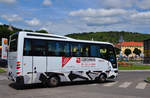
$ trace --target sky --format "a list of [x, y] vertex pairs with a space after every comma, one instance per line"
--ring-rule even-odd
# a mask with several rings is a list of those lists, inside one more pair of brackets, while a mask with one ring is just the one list
[[3, 24], [10, 24], [16, 27], [24, 29], [39, 30], [43, 29], [49, 31], [47, 32], [60, 35], [64, 35], [72, 33], [91, 32], [112, 31], [126, 31], [133, 32], [146, 33], [150, 34], [150, 0], [0, 0], [0, 25]]

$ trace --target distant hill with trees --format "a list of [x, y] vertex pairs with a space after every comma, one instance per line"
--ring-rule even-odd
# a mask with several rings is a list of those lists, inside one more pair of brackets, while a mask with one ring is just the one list
[[[86, 40], [102, 41], [104, 41], [112, 43], [118, 43], [118, 42], [120, 38], [120, 36], [123, 36], [124, 41], [128, 41], [143, 42], [143, 40], [148, 39], [150, 39], [150, 34], [146, 34], [133, 32], [117, 31], [110, 31], [108, 32], [91, 32], [75, 33], [66, 35], [64, 35], [75, 39]], [[44, 33], [49, 33], [45, 30], [35, 30], [37, 31], [22, 29], [11, 26], [11, 28], [11, 30], [9, 25], [7, 25], [3, 24], [5, 25], [0, 25], [0, 46], [1, 44], [1, 38], [9, 38], [10, 35], [16, 32], [23, 31], [31, 32]]]
[[92, 32], [86, 33], [88, 32], [84, 33], [76, 33], [65, 35], [67, 36], [75, 39], [86, 40], [102, 41], [104, 41], [112, 43], [118, 43], [118, 42], [120, 38], [120, 36], [123, 36], [124, 41], [129, 41], [127, 42], [131, 41], [138, 42], [143, 42], [143, 40], [148, 39], [150, 39], [150, 34], [145, 34], [141, 33], [131, 32], [119, 31], [121, 32], [117, 31], [111, 31], [107, 32]]
[[49, 33], [45, 30], [39, 30], [35, 31], [31, 30], [26, 30], [25, 28], [25, 30], [11, 26], [11, 28], [9, 25], [3, 24], [5, 25], [0, 25], [0, 46], [1, 44], [1, 38], [9, 38], [10, 35], [17, 32], [22, 31], [32, 32], [43, 33]]
[[18, 28], [12, 27], [11, 28], [12, 30], [9, 29], [9, 25], [7, 25], [3, 24], [5, 25], [0, 25], [0, 39], [3, 38], [7, 38], [12, 34], [19, 31], [21, 31], [23, 30]]

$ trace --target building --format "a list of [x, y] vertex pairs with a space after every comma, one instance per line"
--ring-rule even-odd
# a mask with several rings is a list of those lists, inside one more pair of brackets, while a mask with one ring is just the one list
[[146, 39], [148, 40], [144, 40], [144, 63], [149, 63], [150, 65], [150, 39]]
[[141, 50], [141, 53], [145, 53], [143, 52], [144, 50], [143, 42], [120, 42], [114, 46], [120, 49], [121, 49], [121, 54], [122, 56], [126, 56], [124, 53], [126, 49], [130, 49], [131, 51], [131, 55], [130, 53], [129, 57], [135, 57], [136, 56], [133, 52], [135, 48], [137, 48]]

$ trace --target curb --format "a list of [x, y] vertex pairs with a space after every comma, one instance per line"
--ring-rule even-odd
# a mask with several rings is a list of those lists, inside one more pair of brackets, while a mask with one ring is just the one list
[[150, 72], [150, 70], [119, 70], [119, 72]]

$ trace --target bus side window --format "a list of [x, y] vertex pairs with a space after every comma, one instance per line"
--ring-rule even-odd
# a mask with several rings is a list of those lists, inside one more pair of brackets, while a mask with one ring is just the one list
[[23, 55], [26, 56], [31, 56], [31, 40], [29, 39], [25, 39], [24, 44], [24, 48]]
[[91, 57], [100, 57], [100, 53], [98, 53], [98, 49], [97, 45], [91, 45], [90, 51], [91, 49], [90, 53]]
[[69, 56], [69, 43], [65, 42], [57, 42], [57, 48], [58, 56]]
[[90, 55], [90, 45], [86, 44], [80, 44], [80, 56], [83, 57], [89, 57]]
[[65, 43], [64, 52], [65, 50], [65, 56], [68, 56], [69, 58], [70, 54], [70, 50], [69, 43]]
[[71, 56], [79, 57], [80, 55], [80, 50], [79, 52], [80, 48], [79, 50], [79, 44], [75, 43], [71, 43], [70, 45], [71, 49]]
[[99, 50], [99, 52], [101, 56], [101, 58], [105, 59], [109, 59], [107, 57], [107, 53], [108, 51], [106, 47], [102, 46], [101, 46]]
[[54, 41], [48, 41], [48, 56], [56, 56], [56, 51], [57, 53], [56, 48], [56, 42]]
[[47, 54], [46, 52], [47, 48], [46, 50], [47, 46], [47, 42], [43, 40], [32, 40], [32, 55], [35, 56], [46, 56]]

